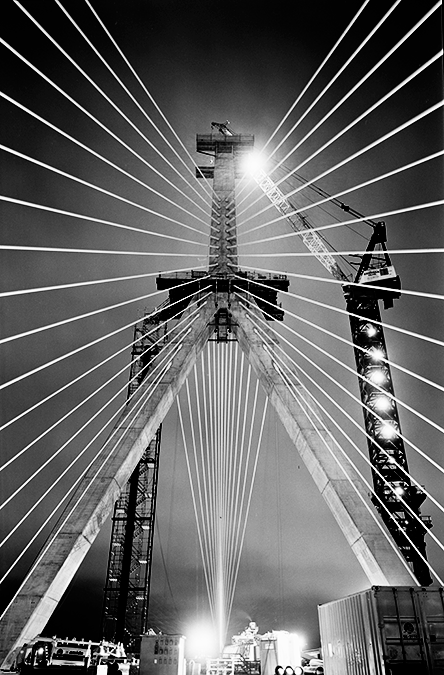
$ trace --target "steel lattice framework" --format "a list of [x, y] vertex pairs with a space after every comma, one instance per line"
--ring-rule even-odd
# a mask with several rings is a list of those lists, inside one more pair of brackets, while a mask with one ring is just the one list
[[[284, 315], [277, 301], [277, 293], [288, 289], [288, 280], [282, 275], [245, 274], [238, 270], [235, 211], [235, 180], [241, 155], [252, 148], [253, 136], [211, 134], [197, 137], [197, 150], [214, 155], [214, 166], [197, 172], [213, 178], [213, 204], [211, 220], [210, 272], [162, 276], [157, 280], [159, 289], [169, 290], [169, 303], [156, 315], [160, 321], [172, 320], [181, 309], [182, 317], [168, 337], [167, 357], [159, 353], [153, 340], [145, 362], [146, 370], [139, 372], [138, 385], [110, 436], [70, 500], [37, 560], [5, 614], [0, 649], [6, 663], [14, 648], [42, 630], [115, 504], [130, 500], [131, 488], [126, 485], [158, 433], [159, 427], [208, 340], [216, 334], [219, 341], [227, 340], [231, 334], [238, 342], [334, 517], [372, 585], [405, 586], [418, 585], [418, 580], [393, 540], [382, 518], [371, 504], [366, 487], [353, 466], [343, 457], [340, 462], [321, 412], [299, 383], [296, 369], [289, 358], [277, 354], [278, 340], [267, 326], [258, 332], [257, 326], [265, 320], [281, 320]], [[128, 584], [128, 602], [131, 596], [129, 585], [134, 539], [127, 548]], [[116, 538], [112, 541], [119, 543], [120, 522], [115, 520]], [[136, 500], [140, 484], [137, 479], [132, 498]], [[124, 567], [125, 553], [119, 554], [120, 570]], [[288, 386], [288, 376], [294, 377], [294, 385]]]

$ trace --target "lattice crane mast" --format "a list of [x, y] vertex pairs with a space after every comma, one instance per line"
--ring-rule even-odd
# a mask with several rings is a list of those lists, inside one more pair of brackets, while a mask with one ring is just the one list
[[[420, 507], [426, 497], [423, 491], [411, 482], [408, 472], [408, 464], [401, 429], [379, 306], [379, 300], [383, 301], [385, 310], [393, 305], [393, 300], [400, 297], [401, 282], [391, 262], [386, 246], [386, 223], [367, 221], [374, 229], [354, 280], [341, 269], [322, 237], [315, 231], [306, 216], [298, 212], [276, 184], [262, 169], [252, 172], [255, 181], [263, 192], [280, 213], [285, 216], [293, 230], [299, 233], [304, 244], [335, 279], [342, 282], [350, 323], [369, 454], [371, 463], [374, 492], [372, 500], [401, 552], [411, 567], [420, 585], [429, 586], [432, 581], [426, 560], [425, 529], [432, 527], [430, 516], [421, 516]], [[215, 123], [211, 125], [225, 135], [233, 135], [227, 123]]]

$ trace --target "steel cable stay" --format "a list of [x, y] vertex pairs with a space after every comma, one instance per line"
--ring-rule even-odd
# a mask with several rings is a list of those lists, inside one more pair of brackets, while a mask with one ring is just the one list
[[[294, 318], [343, 343], [360, 351], [365, 351], [360, 345], [356, 345], [351, 341], [299, 315], [293, 314], [288, 309], [288, 311]], [[385, 357], [381, 357], [381, 361], [398, 370], [430, 386], [439, 390], [444, 391], [444, 386], [437, 383], [416, 373]], [[435, 340], [419, 334], [409, 331], [405, 334], [410, 336], [428, 341], [439, 346], [444, 346], [444, 342]], [[384, 328], [392, 329], [403, 334], [405, 329], [399, 329], [393, 325], [375, 321], [374, 323]], [[304, 300], [310, 303], [317, 304], [319, 303], [304, 296], [297, 296], [297, 299]], [[321, 306], [325, 307], [333, 311], [337, 310], [342, 311], [332, 306], [321, 303]], [[309, 276], [294, 274], [290, 273], [289, 276], [306, 278], [310, 279]], [[356, 314], [351, 315], [357, 318], [365, 318]], [[272, 270], [261, 270], [270, 272]], [[349, 315], [351, 313], [343, 312]]]
[[[215, 584], [223, 583], [225, 587], [222, 592], [214, 590], [213, 595], [227, 607], [232, 595], [232, 585], [234, 569], [238, 556], [235, 546], [239, 544], [242, 521], [245, 516], [245, 503], [248, 484], [248, 464], [251, 453], [256, 404], [253, 408], [249, 427], [247, 414], [249, 383], [249, 377], [243, 403], [244, 413], [244, 427], [243, 438], [237, 450], [235, 442], [230, 452], [231, 435], [239, 435], [240, 405], [237, 409], [237, 416], [231, 414], [240, 395], [241, 388], [238, 373], [243, 374], [243, 368], [233, 367], [233, 357], [229, 352], [234, 348], [222, 349], [214, 344], [206, 350], [211, 366], [207, 374], [206, 358], [203, 353], [200, 366], [201, 377], [195, 374], [196, 391], [196, 403], [209, 398], [198, 391], [200, 381], [203, 388], [213, 392], [210, 419], [205, 422], [206, 429], [211, 437], [210, 426], [214, 429], [213, 446], [198, 450], [197, 441], [204, 441], [207, 437], [203, 428], [201, 412], [193, 412], [191, 392], [187, 388], [188, 414], [190, 418], [191, 434], [193, 448], [194, 466], [190, 459], [190, 475], [195, 484], [194, 491], [204, 554], [203, 563], [209, 560], [207, 578]], [[242, 497], [234, 515], [231, 511], [232, 501], [228, 496], [236, 491]], [[201, 484], [210, 475], [208, 494], [212, 499], [206, 500]], [[206, 542], [216, 550], [212, 556], [206, 553]], [[197, 434], [194, 420], [196, 416], [201, 429]], [[236, 457], [245, 452], [247, 459], [236, 461]], [[205, 402], [204, 408], [208, 412], [209, 405]], [[221, 577], [220, 564], [225, 571]], [[233, 379], [233, 371], [238, 375]]]
[[[329, 277], [319, 277], [312, 275], [288, 272], [286, 272], [286, 276], [291, 276], [295, 278], [342, 286], [345, 283]], [[255, 254], [239, 254], [243, 257], [297, 257], [315, 257], [315, 254], [311, 252], [300, 252], [295, 253], [291, 252], [289, 253], [273, 253], [269, 254], [265, 253]], [[395, 250], [387, 249], [387, 253], [392, 254], [429, 254], [444, 253], [444, 248], [436, 248], [434, 249], [401, 249]], [[444, 294], [433, 293], [409, 290], [402, 288], [402, 295], [412, 296], [427, 299], [444, 300]], [[331, 254], [335, 256], [350, 255], [364, 255], [367, 251], [337, 251]], [[252, 270], [276, 274], [282, 273], [280, 271], [248, 266], [242, 266]], [[347, 285], [353, 287], [362, 287], [362, 284], [350, 281]], [[385, 287], [371, 284], [377, 290], [384, 290]]]
[[[206, 482], [201, 479], [200, 472], [198, 468], [198, 454], [195, 428], [191, 405], [189, 378], [187, 378], [185, 385], [191, 434], [197, 490], [199, 501], [199, 511], [203, 523], [205, 523], [204, 515], [209, 507], [207, 501], [204, 508], [204, 502], [202, 484]], [[203, 535], [202, 538], [197, 512], [197, 508], [195, 500], [195, 492], [191, 475], [191, 470], [182, 417], [181, 412], [180, 414], [182, 433], [187, 461], [187, 466], [193, 497], [193, 502], [201, 550], [202, 560], [209, 560], [210, 548], [206, 527], [202, 527]], [[206, 576], [207, 588], [209, 584], [208, 572], [206, 572]], [[177, 396], [178, 409], [180, 409], [180, 397]], [[208, 563], [203, 565], [205, 571], [207, 568]]]
[[[379, 477], [391, 491], [395, 493], [392, 485], [386, 479], [376, 466], [374, 467], [365, 453], [361, 451], [359, 447], [321, 403], [300, 380], [298, 382], [324, 413], [371, 469], [377, 473]], [[284, 351], [279, 343], [277, 347], [292, 364], [308, 380], [357, 428], [369, 439], [374, 440], [332, 396], [293, 359]], [[421, 526], [431, 537], [444, 552], [444, 544], [437, 538], [403, 498], [402, 496], [396, 493], [398, 499], [402, 503]], [[444, 513], [444, 507], [414, 479], [412, 475], [393, 458], [392, 463], [399, 469], [426, 494], [425, 495]], [[306, 356], [286, 339], [279, 334], [273, 329], [271, 329], [278, 339], [283, 341], [308, 361], [312, 363]], [[289, 370], [283, 359], [276, 355], [282, 366]], [[387, 454], [384, 448], [376, 443], [380, 451]], [[265, 332], [260, 328], [261, 332], [265, 335]], [[295, 375], [290, 372], [294, 378]], [[325, 373], [322, 369], [320, 372]]]
[[245, 510], [245, 516], [243, 522], [243, 526], [240, 544], [238, 554], [235, 563], [235, 570], [232, 584], [232, 593], [229, 602], [229, 615], [231, 613], [238, 576], [242, 552], [244, 544], [247, 522], [250, 510], [252, 496], [257, 467], [258, 466], [259, 454], [262, 442], [263, 433], [268, 405], [268, 397], [265, 397], [263, 412], [260, 424], [259, 438], [258, 441], [254, 461], [253, 472], [249, 490], [247, 504]]
[[[444, 512], [444, 506], [429, 492], [400, 464], [393, 457], [389, 456], [386, 450], [362, 428], [360, 424], [331, 396], [293, 359], [279, 346], [280, 349], [298, 370], [324, 395], [332, 402], [335, 406], [359, 431], [375, 444], [379, 451], [386, 455], [390, 462], [400, 470], [416, 487], [420, 489], [441, 512]], [[279, 340], [282, 340], [322, 374], [335, 384], [337, 383], [321, 368], [300, 350], [284, 337], [276, 333]], [[370, 464], [370, 460], [358, 448], [354, 442], [350, 440], [352, 445], [365, 461], [380, 478], [387, 484], [386, 480], [382, 475], [377, 468]], [[436, 539], [424, 522], [415, 514], [407, 503], [402, 498], [402, 503], [406, 505], [410, 513], [414, 515], [416, 520], [421, 523], [421, 527], [435, 540]], [[326, 410], [325, 412], [341, 432], [345, 435], [341, 428], [333, 419]], [[347, 393], [346, 389], [338, 385], [341, 389]], [[439, 546], [442, 547], [440, 541], [436, 540]], [[355, 399], [358, 404], [362, 405], [358, 399]], [[393, 491], [393, 486], [390, 486], [390, 490]]]
[[[167, 139], [137, 100], [105, 59], [100, 53], [94, 45], [88, 38], [61, 3], [60, 0], [54, 0], [57, 4], [88, 44], [130, 98], [157, 132], [162, 139], [175, 154], [184, 166], [191, 174], [196, 182], [196, 176], [191, 172], [189, 168]], [[179, 176], [195, 193], [206, 205], [210, 205], [205, 199], [185, 177], [176, 170], [174, 166], [167, 161], [167, 160], [153, 144], [153, 149], [158, 153]]]
[[[17, 592], [0, 617], [0, 621], [30, 576], [38, 565], [42, 557], [58, 536], [64, 525], [82, 499], [118, 446], [119, 442], [116, 442], [92, 478], [90, 483], [66, 516], [64, 521], [60, 523], [58, 529], [41, 550]], [[132, 422], [143, 407], [149, 397], [157, 387], [164, 374], [170, 366], [170, 360], [162, 372], [146, 390], [140, 398], [140, 400], [133, 410], [129, 411], [122, 421], [123, 424], [128, 421], [127, 430], [131, 427]], [[89, 470], [100, 453], [100, 449], [82, 473], [56, 506], [52, 513], [45, 523], [29, 542], [19, 555], [11, 567], [10, 570], [16, 565], [18, 561], [33, 542], [43, 528], [50, 520], [60, 507], [66, 500], [72, 492]], [[115, 417], [122, 412], [127, 405], [127, 403], [136, 393], [137, 389], [128, 397], [122, 405], [104, 426], [89, 442], [82, 452], [85, 452]], [[111, 433], [108, 440], [110, 440], [118, 433], [116, 428]], [[0, 579], [1, 584], [6, 575]]]
[[[256, 380], [248, 439], [245, 458], [241, 494], [240, 505], [238, 513], [234, 513], [233, 524], [233, 533], [229, 570], [229, 587], [231, 590], [229, 598], [229, 607], [232, 603], [232, 599], [237, 578], [238, 562], [240, 559], [244, 541], [246, 524], [248, 518], [252, 491], [256, 474], [257, 462], [259, 454], [267, 405], [267, 397], [265, 399], [258, 440], [255, 444], [256, 450], [253, 460], [251, 459], [254, 423], [256, 416], [258, 402], [259, 384], [259, 380]], [[239, 483], [241, 479], [242, 472], [239, 472]], [[247, 479], [249, 488], [247, 491]]]
[[[141, 358], [144, 354], [140, 354], [136, 359], [127, 364], [90, 394], [72, 409], [43, 432], [26, 446], [19, 451], [5, 464], [0, 468], [3, 470], [9, 466], [26, 452], [69, 416], [97, 394], [121, 374], [126, 371], [131, 364]], [[62, 452], [68, 444], [72, 442], [112, 401], [128, 388], [128, 382], [124, 382], [126, 384], [122, 387], [83, 425], [24, 482], [0, 505], [0, 511], [32, 480]], [[168, 353], [156, 365], [150, 373], [155, 373], [163, 364], [168, 357]], [[189, 333], [188, 326], [184, 326], [176, 335], [176, 337], [183, 334], [182, 339]], [[168, 350], [169, 345], [164, 345], [158, 352], [157, 356]], [[136, 378], [139, 374], [148, 368], [148, 364], [140, 369], [130, 382]], [[179, 349], [176, 345], [172, 351], [174, 356]], [[176, 326], [167, 333], [170, 334], [176, 331]], [[198, 315], [199, 310], [197, 309], [191, 314]], [[190, 323], [192, 324], [196, 320], [197, 316], [195, 316]]]
[[[144, 300], [148, 298], [157, 296], [164, 292], [163, 290], [159, 290], [150, 293], [102, 308], [66, 319], [34, 329], [0, 339], [0, 345], [18, 339], [39, 333], [40, 332], [71, 323], [75, 321], [97, 315], [104, 312], [136, 302]], [[185, 284], [182, 285], [193, 283], [193, 279]]]
[[[373, 320], [374, 324], [401, 334], [419, 339], [425, 342], [439, 346], [444, 346], [444, 341], [433, 338], [422, 333], [417, 333], [385, 322]], [[294, 298], [319, 307], [325, 308], [343, 315], [350, 316], [366, 321], [366, 317], [346, 310], [339, 307], [335, 307], [319, 301], [287, 291], [286, 292], [287, 295]], [[380, 360], [394, 366], [395, 368], [402, 369], [402, 367], [384, 357]], [[294, 318], [306, 322], [308, 321], [294, 314]], [[316, 325], [317, 324], [311, 324], [324, 332], [326, 330]], [[293, 316], [290, 310], [285, 310], [288, 314]], [[352, 342], [346, 341], [349, 345], [355, 345]], [[360, 348], [356, 345], [359, 350]]]
[[[86, 115], [102, 128], [123, 147], [128, 150], [131, 154], [137, 158], [150, 169], [157, 173], [169, 183], [168, 179], [128, 145], [118, 136], [102, 123], [71, 97], [67, 93], [48, 78], [31, 63], [26, 59], [2, 38], [0, 36], [0, 43], [5, 46], [20, 59], [52, 86]], [[193, 215], [193, 217], [207, 225], [208, 224], [197, 216]], [[175, 190], [181, 191], [175, 186]], [[188, 200], [188, 196], [184, 194]]]
[[[97, 13], [92, 6], [89, 0], [85, 0], [85, 2], [124, 61], [159, 114], [178, 142], [180, 146], [184, 151], [195, 167], [195, 162], [188, 150], [166, 117], [145, 85], [127, 58], [114, 39]], [[173, 147], [155, 125], [154, 125], [159, 134], [165, 142], [181, 161], [196, 181], [196, 175], [189, 168]], [[205, 189], [204, 185], [198, 181], [198, 183], [210, 198], [212, 197], [212, 190], [210, 185], [208, 179], [204, 179], [209, 190]]]
[[[262, 239], [257, 239], [251, 242], [243, 242], [242, 245], [245, 246], [274, 240], [283, 239], [290, 237], [304, 234], [307, 232], [317, 232], [363, 222], [369, 219], [375, 219], [412, 212], [427, 208], [433, 208], [444, 204], [444, 199], [429, 202], [401, 208], [381, 212], [348, 220], [315, 227], [309, 229], [304, 232], [298, 231], [294, 231], [268, 238]], [[274, 219], [272, 222], [276, 222], [279, 220], [283, 220], [291, 214], [287, 214], [287, 216]]]
[[[24, 522], [51, 491], [61, 480], [100, 435], [117, 415], [125, 408], [127, 401], [125, 401], [111, 418], [104, 424], [100, 430], [86, 445], [57, 478], [53, 484], [46, 490], [8, 534], [0, 543], [1, 548], [18, 528]], [[87, 467], [77, 479], [73, 485], [49, 517], [51, 518], [60, 505], [80, 481], [84, 476], [92, 464], [100, 453], [100, 448]], [[157, 377], [148, 390], [150, 394], [156, 388], [158, 383], [168, 369], [170, 361]], [[111, 435], [111, 437], [117, 432], [114, 430]], [[0, 581], [1, 584], [5, 577], [4, 576]], [[113, 400], [111, 398], [107, 405]], [[34, 542], [33, 538], [30, 543]], [[8, 575], [10, 570], [7, 571]]]
[[[319, 101], [335, 82], [383, 24], [400, 3], [402, 0], [395, 0], [394, 3], [370, 32], [343, 65], [338, 69], [328, 83], [316, 97], [308, 107], [305, 112], [301, 114], [296, 122], [276, 146], [272, 152], [268, 155], [267, 160], [271, 159], [277, 151], [316, 105]], [[308, 136], [326, 120], [342, 103], [338, 103], [313, 129], [298, 145], [301, 145]], [[286, 155], [284, 159], [280, 160], [277, 165], [270, 173], [271, 174], [276, 169], [296, 150], [296, 147]], [[342, 101], [349, 97], [359, 85], [355, 86]], [[376, 65], [364, 78], [367, 79], [377, 67]], [[388, 58], [391, 52], [389, 52], [384, 59]], [[246, 196], [243, 201], [250, 195]]]
[[[159, 272], [154, 273], [149, 273], [136, 274], [120, 277], [101, 278], [102, 279], [54, 285], [42, 287], [27, 288], [4, 292], [0, 292], [0, 298], [11, 297], [28, 294], [52, 291], [64, 290], [104, 284], [123, 281], [131, 281], [139, 279], [145, 279], [153, 276]], [[164, 271], [163, 274], [166, 274], [170, 272]], [[177, 271], [182, 271], [180, 270], [173, 270], [173, 273]]]
[[[131, 347], [145, 337], [147, 337], [157, 330], [158, 328], [166, 325], [167, 321], [162, 321], [154, 328], [130, 343], [126, 345], [74, 378], [58, 389], [9, 420], [0, 427], [0, 432], [7, 428], [17, 421], [36, 409], [73, 385]], [[123, 330], [140, 322], [140, 318], [120, 328], [80, 347], [53, 360], [8, 382], [0, 386], [3, 388], [12, 383], [23, 379], [33, 374], [84, 350], [108, 338], [117, 334]], [[177, 319], [182, 313], [181, 309], [177, 314], [168, 319], [169, 321]], [[197, 304], [200, 300], [188, 304], [190, 308]], [[157, 310], [149, 315], [154, 316], [161, 310]], [[0, 466], [0, 472], [4, 469], [6, 465]], [[169, 306], [176, 304], [182, 301], [177, 301]], [[188, 297], [191, 298], [196, 294], [193, 294]]]
[[[198, 221], [207, 224], [204, 220], [197, 216], [187, 209], [183, 207], [177, 202], [169, 198], [164, 194], [153, 188], [147, 183], [143, 181], [94, 150], [89, 146], [83, 143], [36, 113], [11, 97], [0, 91], [0, 97], [14, 105], [18, 108], [68, 140], [128, 178], [167, 202], [174, 207], [177, 208]], [[154, 168], [151, 169], [159, 174]]]
[[[324, 371], [325, 376], [348, 395], [349, 397], [358, 402], [361, 407], [367, 410], [379, 421], [385, 421], [377, 413], [350, 392], [334, 378]], [[406, 404], [401, 400], [391, 396], [388, 392], [384, 391], [384, 394], [392, 399], [437, 430], [443, 433], [444, 429], [417, 411]], [[444, 467], [442, 467], [417, 446], [399, 432], [397, 434], [401, 439], [442, 473], [444, 473]], [[324, 353], [332, 360], [336, 361], [349, 370], [345, 363], [338, 360], [330, 353], [324, 350], [317, 345], [300, 334], [289, 326], [285, 326], [290, 332], [317, 350]], [[357, 375], [359, 379], [367, 380], [362, 376], [358, 374], [351, 368], [350, 371]], [[284, 313], [299, 318], [291, 312], [284, 309]], [[381, 390], [381, 388], [373, 382], [371, 384], [377, 389]], [[259, 297], [248, 291], [247, 292], [255, 298]], [[316, 368], [319, 368], [313, 363]]]
[[[333, 106], [329, 111], [311, 130], [304, 138], [300, 140], [288, 154], [282, 159], [278, 161], [271, 171], [271, 174], [289, 158], [305, 141], [310, 136], [361, 86], [389, 58], [419, 27], [441, 6], [442, 2], [439, 1], [386, 53], [347, 93], [340, 101]], [[430, 65], [442, 56], [442, 50], [441, 50], [389, 92], [354, 121], [352, 122], [352, 126], [365, 117], [383, 102], [384, 102]], [[288, 134], [290, 134], [306, 116], [318, 99], [316, 99], [300, 118]], [[396, 2], [378, 25], [378, 28], [382, 23], [399, 3], [400, 2]], [[351, 128], [347, 126], [341, 135]], [[335, 77], [339, 76], [342, 70], [339, 70]], [[287, 177], [295, 172], [290, 171]]]
[[[200, 459], [202, 470], [202, 480], [204, 491], [204, 496], [205, 510], [202, 519], [206, 525], [207, 539], [207, 564], [209, 573], [211, 580], [211, 588], [214, 588], [215, 578], [214, 559], [211, 555], [211, 551], [214, 550], [214, 544], [212, 539], [211, 518], [212, 490], [209, 471], [209, 457], [210, 449], [208, 437], [208, 422], [206, 418], [207, 412], [205, 387], [203, 379], [204, 375], [203, 362], [203, 356], [201, 353], [202, 391], [202, 396], [204, 404], [204, 408], [205, 432], [201, 411], [201, 395], [199, 389], [199, 380], [197, 366], [195, 362], [193, 369], [194, 379], [194, 384], [196, 395], [196, 407], [198, 419]], [[187, 390], [188, 407], [191, 420], [191, 405], [189, 387]], [[212, 614], [214, 622], [214, 603], [215, 599], [213, 592], [212, 603], [213, 601]], [[205, 459], [204, 447], [206, 448], [207, 456], [207, 463]]]
[[316, 78], [324, 66], [328, 61], [361, 14], [370, 1], [371, 0], [365, 0], [346, 28], [335, 43], [302, 90], [287, 112], [279, 123], [262, 148], [262, 153], [269, 144], [285, 122]]
[[[319, 423], [335, 445], [357, 472], [359, 476], [366, 486], [374, 495], [387, 512], [391, 519], [396, 522], [388, 509], [376, 494], [373, 489], [363, 476], [354, 463], [348, 456], [334, 437], [323, 421], [315, 411], [308, 405], [306, 400], [295, 390], [290, 381], [281, 368], [276, 362], [273, 354], [274, 367], [279, 372], [292, 396], [297, 400], [306, 414], [310, 417], [307, 412], [305, 406], [307, 406], [312, 414]], [[406, 534], [406, 537], [419, 556], [441, 583], [439, 576], [435, 573], [433, 569]], [[330, 453], [346, 476], [348, 481], [353, 484], [350, 478], [334, 453], [329, 449]], [[375, 514], [371, 510], [367, 503], [363, 499], [360, 495], [361, 500], [376, 522]], [[305, 388], [299, 380], [298, 384], [303, 387], [310, 397], [319, 405], [317, 399]], [[323, 438], [315, 424], [314, 425], [316, 432], [321, 439]], [[397, 551], [397, 555], [400, 555], [395, 546], [394, 542], [390, 541], [390, 545]], [[297, 365], [291, 358], [286, 355], [293, 364]], [[328, 449], [328, 445], [324, 438], [323, 442]], [[355, 486], [353, 485], [354, 490], [359, 494]], [[407, 567], [407, 563], [403, 561], [403, 565]], [[388, 534], [385, 535], [389, 542]], [[401, 529], [398, 523], [397, 527]], [[304, 372], [299, 366], [298, 368]], [[425, 528], [428, 534], [428, 529]]]
[[[28, 511], [16, 524], [9, 532], [0, 543], [0, 548], [4, 545], [43, 500], [47, 496], [90, 446], [88, 443], [67, 467], [54, 482], [36, 501]], [[91, 418], [91, 421], [121, 393], [125, 389], [123, 388], [112, 397], [98, 413]], [[160, 380], [170, 366], [167, 364], [155, 380]], [[40, 469], [30, 478], [28, 478], [23, 487], [28, 484], [33, 477], [40, 471]], [[52, 459], [48, 461], [40, 468], [43, 469]], [[110, 423], [109, 419], [102, 431]], [[62, 451], [67, 444], [64, 444], [60, 449]], [[76, 434], [70, 439], [71, 440], [74, 438]], [[124, 405], [119, 411], [125, 407]], [[84, 426], [79, 431], [83, 430]], [[5, 502], [2, 507], [6, 505]]]
[[137, 208], [153, 215], [197, 233], [205, 236], [205, 233], [200, 230], [145, 206], [109, 191], [85, 180], [61, 170], [55, 167], [30, 156], [15, 150], [7, 146], [0, 145], [0, 149], [10, 154], [18, 157], [38, 166], [77, 183], [101, 193], [114, 198], [121, 202]]
[[[385, 179], [396, 175], [411, 168], [414, 168], [429, 161], [436, 159], [444, 155], [444, 150], [440, 150], [436, 152], [409, 163], [356, 185], [328, 196], [319, 201], [310, 203], [299, 208], [293, 210], [286, 215], [296, 215], [300, 213], [304, 213], [315, 207], [319, 207], [324, 204], [350, 193], [378, 182]], [[251, 228], [243, 232], [238, 232], [238, 237], [244, 236], [283, 219], [282, 216], [266, 223]], [[304, 184], [306, 182], [304, 178]]]
[[[328, 112], [274, 167], [270, 171], [270, 175], [298, 149], [335, 111], [386, 61], [431, 15], [435, 11], [443, 4], [439, 1], [433, 8], [423, 16], [421, 20], [396, 43], [376, 65], [372, 67], [364, 77], [348, 91], [346, 95], [337, 103]], [[441, 51], [424, 64], [371, 107], [361, 115], [359, 116], [308, 158], [301, 163], [298, 168], [291, 170], [285, 177], [280, 179], [276, 184], [280, 184], [304, 165], [359, 122], [414, 78], [435, 61], [442, 55]], [[333, 79], [309, 107], [269, 157], [268, 160], [272, 157], [274, 153], [306, 116], [343, 70], [339, 70]], [[401, 0], [397, 0], [382, 21], [383, 22]], [[246, 208], [250, 208], [259, 200], [257, 199]], [[242, 201], [243, 202], [252, 193], [252, 189], [250, 192]], [[240, 215], [247, 209], [244, 209], [238, 214]], [[355, 52], [353, 57], [359, 52]], [[365, 46], [363, 42], [361, 46]], [[351, 58], [346, 64], [350, 62]]]
[[[51, 42], [87, 80], [113, 108], [150, 147], [155, 150], [160, 157], [174, 170], [179, 177], [183, 180], [183, 176], [179, 172], [144, 134], [140, 130], [137, 125], [132, 122], [129, 118], [97, 84], [57, 42], [34, 18], [17, 0], [13, 0], [14, 2]], [[163, 174], [145, 161], [144, 162], [147, 166], [183, 196], [194, 204], [200, 210], [206, 213], [202, 207], [193, 199], [189, 197]], [[132, 153], [138, 156], [137, 153]]]
[[[95, 254], [99, 255], [126, 255], [156, 257], [156, 256], [167, 257], [194, 257], [187, 253], [156, 252], [150, 251], [122, 251], [106, 249], [92, 249], [80, 248], [54, 247], [15, 245], [4, 245], [0, 245], [0, 250], [44, 252], [57, 253]], [[194, 265], [192, 269], [197, 269]], [[195, 257], [199, 256], [195, 253]], [[202, 264], [200, 267], [204, 267]]]
[[200, 518], [199, 518], [193, 481], [191, 473], [189, 454], [186, 436], [184, 428], [179, 396], [177, 396], [176, 399], [183, 444], [190, 487], [198, 537], [200, 551], [202, 559], [204, 562], [203, 568], [205, 581], [208, 595], [211, 613], [213, 614], [214, 601], [212, 603], [212, 589], [208, 575], [207, 565], [205, 564], [206, 556], [204, 549], [203, 537], [201, 531]]
[[[338, 449], [350, 463], [357, 473], [365, 485], [379, 502], [391, 519], [401, 531], [402, 529], [388, 508], [376, 494], [370, 484], [359, 470], [353, 461], [346, 454], [325, 423], [316, 412], [291, 385], [291, 383], [278, 365], [282, 377], [286, 382], [288, 389], [299, 403], [307, 416], [312, 415], [322, 427], [325, 432]], [[337, 457], [329, 448], [330, 453], [340, 467], [349, 482], [353, 487], [368, 511], [376, 522], [375, 514], [359, 493], [356, 487]], [[402, 532], [412, 547], [441, 585], [443, 581], [407, 534]], [[378, 525], [388, 541], [401, 560], [401, 554], [396, 545], [385, 532], [378, 523]], [[317, 428], [314, 428], [317, 434], [328, 449], [328, 445]], [[413, 577], [413, 573], [408, 566], [407, 562], [403, 560], [403, 564], [410, 572]], [[310, 414], [307, 413], [307, 407], [310, 412]]]
[[[330, 174], [371, 150], [387, 140], [394, 137], [399, 133], [443, 107], [444, 101], [441, 100], [380, 137], [319, 174], [313, 178], [308, 180], [302, 185], [292, 190], [284, 196], [288, 199], [298, 193], [302, 190]], [[240, 227], [250, 220], [267, 211], [274, 206], [272, 202], [261, 210], [239, 222]], [[313, 155], [300, 162], [291, 173], [297, 172], [312, 159]], [[367, 216], [350, 221], [346, 221], [347, 223], [360, 222], [371, 218], [374, 216]], [[393, 211], [394, 214], [400, 211]], [[321, 152], [321, 149], [315, 153]]]
[[0, 201], [36, 209], [81, 220], [102, 224], [112, 227], [138, 233], [179, 241], [186, 243], [190, 243], [194, 245], [201, 245], [199, 241], [183, 239], [179, 237], [158, 232], [111, 221], [65, 210], [41, 204], [34, 203], [4, 195], [0, 195]]

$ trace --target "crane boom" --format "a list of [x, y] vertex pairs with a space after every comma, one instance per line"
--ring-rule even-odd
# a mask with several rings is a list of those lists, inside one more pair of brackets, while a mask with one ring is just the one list
[[386, 246], [386, 233], [385, 222], [372, 223], [373, 233], [353, 282], [341, 269], [327, 247], [324, 241], [313, 228], [305, 216], [296, 212], [289, 200], [269, 176], [260, 168], [251, 173], [255, 181], [271, 202], [286, 219], [294, 231], [300, 232], [302, 241], [334, 278], [342, 282], [350, 323], [369, 454], [372, 467], [374, 494], [372, 500], [401, 552], [411, 567], [420, 585], [427, 586], [432, 583], [426, 556], [425, 533], [432, 526], [430, 516], [421, 516], [420, 507], [425, 498], [424, 492], [411, 483], [407, 461], [401, 430], [378, 301], [383, 300], [385, 310], [393, 305], [393, 298], [400, 298], [400, 281], [391, 262]]
[[261, 189], [268, 198], [281, 214], [285, 216], [294, 231], [301, 233], [301, 238], [306, 247], [312, 252], [317, 259], [329, 272], [334, 278], [343, 282], [348, 282], [351, 280], [341, 269], [332, 255], [321, 237], [311, 227], [306, 217], [301, 214], [294, 212], [294, 209], [284, 194], [269, 176], [263, 170], [259, 170], [253, 173], [253, 177]]

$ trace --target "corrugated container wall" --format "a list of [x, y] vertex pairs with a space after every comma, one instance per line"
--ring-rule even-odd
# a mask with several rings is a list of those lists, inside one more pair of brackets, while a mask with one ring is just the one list
[[318, 607], [325, 675], [444, 675], [444, 590], [439, 587], [420, 588], [398, 587], [376, 587]]

